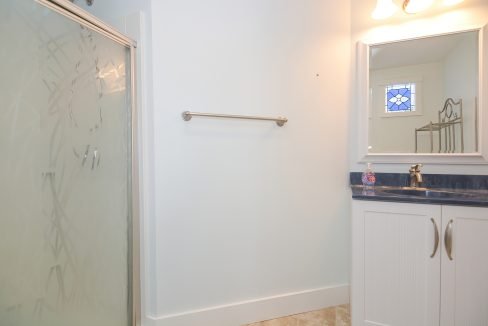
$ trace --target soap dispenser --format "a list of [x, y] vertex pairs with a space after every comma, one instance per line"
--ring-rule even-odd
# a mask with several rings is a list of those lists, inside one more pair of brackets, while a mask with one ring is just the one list
[[376, 181], [376, 177], [374, 172], [372, 168], [372, 164], [371, 163], [367, 163], [367, 167], [365, 171], [362, 174], [362, 183], [365, 190], [372, 190], [374, 187]]

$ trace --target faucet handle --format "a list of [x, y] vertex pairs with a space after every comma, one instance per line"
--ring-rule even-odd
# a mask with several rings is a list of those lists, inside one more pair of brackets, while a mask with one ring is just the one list
[[411, 166], [410, 170], [413, 170], [418, 172], [423, 165], [421, 164], [415, 164]]

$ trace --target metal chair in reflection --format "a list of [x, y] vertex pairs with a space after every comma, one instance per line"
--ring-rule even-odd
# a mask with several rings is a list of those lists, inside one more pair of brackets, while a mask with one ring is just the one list
[[438, 139], [438, 153], [456, 153], [456, 147], [457, 137], [460, 137], [460, 153], [464, 153], [464, 141], [463, 118], [463, 113], [462, 98], [455, 102], [452, 98], [448, 98], [445, 102], [443, 108], [438, 113], [438, 122], [436, 123], [431, 122], [419, 128], [415, 128], [415, 153], [418, 153], [418, 140], [419, 132], [428, 132], [430, 141], [430, 153], [434, 153], [434, 133], [437, 133]]

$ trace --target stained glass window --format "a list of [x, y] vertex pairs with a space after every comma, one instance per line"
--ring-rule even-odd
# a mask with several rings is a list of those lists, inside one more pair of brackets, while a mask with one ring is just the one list
[[415, 89], [415, 83], [407, 83], [405, 84], [398, 84], [390, 85], [386, 86], [385, 90], [386, 94], [385, 99], [385, 110], [387, 113], [402, 112], [415, 112], [415, 98], [416, 94]]

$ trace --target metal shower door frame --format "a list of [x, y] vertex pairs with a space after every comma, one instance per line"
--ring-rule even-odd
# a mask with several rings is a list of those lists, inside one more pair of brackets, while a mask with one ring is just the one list
[[67, 0], [33, 0], [36, 2], [76, 22], [101, 34], [122, 45], [130, 50], [130, 66], [131, 106], [131, 141], [130, 145], [131, 155], [131, 197], [128, 202], [132, 215], [130, 222], [131, 228], [128, 239], [132, 246], [129, 246], [128, 261], [133, 263], [129, 268], [129, 282], [128, 286], [129, 300], [128, 308], [131, 307], [131, 326], [141, 326], [141, 302], [140, 267], [140, 218], [139, 185], [138, 142], [138, 131], [136, 87], [136, 53], [137, 43], [133, 40], [91, 14], [80, 8]]

